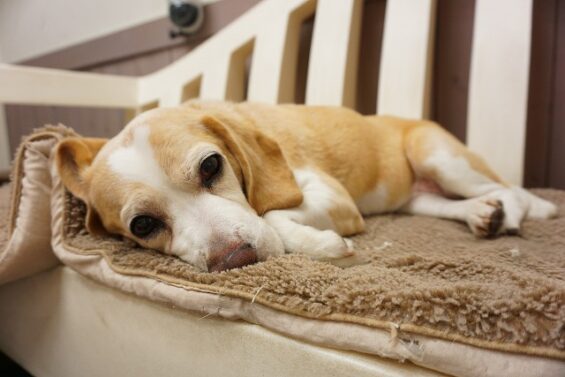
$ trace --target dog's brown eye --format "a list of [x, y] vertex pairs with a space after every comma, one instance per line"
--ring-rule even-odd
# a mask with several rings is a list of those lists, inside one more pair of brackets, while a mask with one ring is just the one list
[[130, 230], [133, 235], [140, 238], [144, 238], [148, 236], [161, 227], [162, 223], [158, 220], [152, 217], [144, 215], [135, 217], [130, 224]]
[[222, 166], [222, 160], [220, 154], [212, 154], [204, 159], [201, 163], [200, 168], [200, 173], [202, 182], [205, 187], [210, 187], [215, 178], [221, 170]]

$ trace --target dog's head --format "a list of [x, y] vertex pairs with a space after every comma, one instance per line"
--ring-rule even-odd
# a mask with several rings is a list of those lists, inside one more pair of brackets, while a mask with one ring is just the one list
[[294, 207], [301, 203], [302, 195], [278, 143], [261, 132], [255, 125], [213, 117], [204, 112], [185, 107], [153, 110], [138, 116], [113, 139], [72, 138], [61, 141], [56, 152], [56, 162], [62, 181], [69, 191], [87, 204], [86, 226], [90, 233], [97, 234], [111, 233], [124, 236], [143, 246], [176, 256], [204, 270], [219, 271], [250, 264], [284, 252], [282, 243], [275, 231], [260, 216], [270, 210]]

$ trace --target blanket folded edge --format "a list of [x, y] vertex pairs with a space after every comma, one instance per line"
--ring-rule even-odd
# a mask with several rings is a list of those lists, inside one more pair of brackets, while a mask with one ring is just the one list
[[10, 207], [8, 217], [8, 237], [10, 237], [16, 226], [16, 222], [21, 198], [22, 184], [22, 179], [25, 172], [23, 167], [24, 163], [26, 150], [32, 142], [50, 138], [55, 138], [59, 140], [65, 137], [77, 136], [76, 132], [70, 128], [62, 124], [52, 125], [48, 124], [42, 127], [34, 129], [32, 133], [23, 137], [21, 142], [17, 149], [14, 159], [12, 163], [10, 175], [11, 189]]
[[[75, 131], [61, 124], [56, 125], [46, 125], [33, 131], [30, 135], [23, 137], [12, 162], [10, 177], [11, 183], [6, 228], [6, 235], [3, 243], [0, 247], [0, 284], [6, 283], [38, 273], [55, 266], [60, 262], [53, 253], [50, 243], [51, 233], [51, 220], [50, 207], [46, 204], [50, 203], [51, 173], [48, 166], [52, 151], [57, 142], [66, 137], [77, 136]], [[35, 211], [35, 207], [42, 210]]]

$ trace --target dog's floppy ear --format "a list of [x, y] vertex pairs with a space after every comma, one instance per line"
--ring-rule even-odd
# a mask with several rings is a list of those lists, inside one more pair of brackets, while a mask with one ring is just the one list
[[303, 197], [301, 190], [298, 186], [279, 145], [276, 141], [257, 130], [241, 130], [241, 134], [237, 133], [228, 125], [211, 116], [205, 116], [202, 123], [214, 134], [221, 139], [240, 165], [243, 177], [244, 192], [250, 204], [260, 216], [270, 210], [290, 208], [298, 206], [302, 203]]
[[91, 165], [95, 157], [107, 141], [106, 139], [94, 138], [68, 138], [60, 142], [57, 147], [55, 153], [55, 161], [59, 174], [64, 185], [72, 194], [85, 202], [87, 206], [86, 223], [87, 230], [93, 234], [107, 234], [98, 215], [89, 203], [88, 192], [88, 183], [87, 170]]
[[91, 165], [95, 157], [107, 140], [95, 138], [68, 138], [60, 142], [57, 147], [55, 155], [55, 162], [60, 176], [65, 187], [75, 196], [87, 202], [88, 183], [86, 174], [87, 170]]

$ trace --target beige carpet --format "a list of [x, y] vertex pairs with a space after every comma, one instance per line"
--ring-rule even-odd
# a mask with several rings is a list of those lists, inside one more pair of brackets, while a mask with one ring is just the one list
[[379, 216], [368, 219], [366, 233], [354, 238], [358, 250], [370, 257], [370, 263], [343, 269], [326, 263], [316, 262], [299, 255], [287, 255], [241, 269], [220, 273], [203, 273], [176, 258], [137, 248], [115, 239], [98, 239], [87, 235], [83, 227], [84, 205], [69, 195], [66, 203], [65, 238], [68, 245], [80, 248], [82, 253], [104, 253], [111, 267], [119, 273], [151, 277], [180, 286], [196, 287], [227, 296], [240, 297], [289, 313], [307, 317], [348, 322], [389, 329], [392, 321], [401, 331], [431, 336], [487, 348], [565, 359], [565, 192], [553, 190], [536, 190], [539, 195], [560, 205], [560, 215], [558, 219], [525, 222], [522, 237], [504, 237], [494, 240], [476, 240], [464, 224], [432, 218], [398, 215]]

